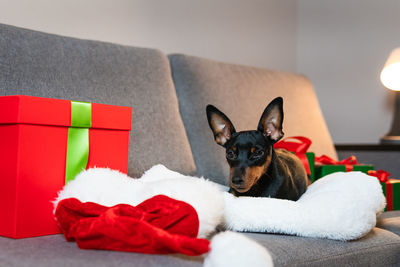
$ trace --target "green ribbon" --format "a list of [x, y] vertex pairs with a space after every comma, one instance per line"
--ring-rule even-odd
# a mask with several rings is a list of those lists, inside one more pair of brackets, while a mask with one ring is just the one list
[[91, 103], [74, 101], [71, 101], [71, 127], [69, 127], [68, 131], [67, 150], [66, 161], [65, 184], [74, 179], [76, 175], [87, 167], [89, 152], [89, 129], [91, 126]]

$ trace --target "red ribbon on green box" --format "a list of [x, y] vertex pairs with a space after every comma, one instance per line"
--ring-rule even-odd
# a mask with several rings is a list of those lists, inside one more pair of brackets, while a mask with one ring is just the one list
[[358, 164], [357, 160], [355, 156], [350, 156], [349, 158], [339, 161], [337, 161], [325, 155], [323, 155], [319, 157], [315, 157], [315, 164], [318, 165], [345, 165], [346, 172], [352, 171], [354, 167], [354, 165], [356, 165]]
[[339, 161], [337, 161], [325, 155], [319, 157], [315, 157], [316, 174], [316, 178], [318, 179], [326, 175], [336, 172], [340, 172], [359, 171], [366, 173], [370, 170], [373, 170], [373, 165], [358, 164], [357, 160], [355, 156], [350, 156], [349, 158]]
[[368, 170], [368, 175], [372, 176], [377, 177], [380, 182], [387, 182], [389, 179], [390, 173], [387, 172], [383, 170], [370, 170], [369, 172]]
[[[274, 148], [282, 148], [295, 153], [295, 154], [302, 162], [308, 175], [311, 175], [311, 171], [310, 166], [306, 153], [311, 145], [312, 141], [308, 138], [300, 136], [292, 136], [294, 137], [289, 137], [282, 140], [274, 144]], [[288, 139], [295, 139], [297, 142], [288, 141]]]
[[65, 180], [65, 184], [74, 179], [76, 175], [86, 168], [87, 166], [89, 154], [89, 129], [91, 126], [91, 103], [85, 102], [71, 101], [71, 123], [68, 132], [67, 150], [66, 161]]
[[372, 176], [377, 177], [380, 183], [382, 184], [384, 192], [386, 197], [387, 207], [386, 207], [388, 211], [394, 210], [393, 209], [393, 186], [392, 182], [389, 178], [390, 174], [387, 172], [383, 170], [379, 170], [375, 171], [376, 170], [370, 170], [369, 172], [368, 170], [368, 175]]

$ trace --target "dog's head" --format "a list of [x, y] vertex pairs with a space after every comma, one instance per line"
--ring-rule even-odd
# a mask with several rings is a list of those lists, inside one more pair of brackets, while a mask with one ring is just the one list
[[236, 191], [241, 193], [246, 192], [255, 184], [267, 170], [271, 160], [273, 144], [283, 137], [282, 129], [283, 117], [283, 99], [279, 97], [273, 100], [265, 109], [260, 119], [257, 130], [236, 132], [232, 123], [226, 115], [212, 105], [208, 105], [206, 110], [208, 120], [210, 127], [213, 132], [216, 143], [226, 148], [226, 158], [230, 167], [230, 187]]

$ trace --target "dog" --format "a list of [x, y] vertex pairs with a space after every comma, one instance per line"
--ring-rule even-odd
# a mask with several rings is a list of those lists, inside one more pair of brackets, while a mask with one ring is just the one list
[[214, 136], [216, 143], [222, 146], [226, 149], [226, 158], [230, 168], [230, 188], [229, 192], [237, 196], [266, 197], [285, 199], [296, 201], [306, 190], [310, 180], [300, 159], [292, 153], [282, 149], [274, 149], [273, 145], [283, 137], [282, 125], [284, 116], [283, 109], [283, 101], [282, 97], [277, 97], [268, 104], [261, 116], [257, 130], [235, 132], [236, 131], [232, 123], [226, 115], [212, 105], [206, 106], [207, 119]]

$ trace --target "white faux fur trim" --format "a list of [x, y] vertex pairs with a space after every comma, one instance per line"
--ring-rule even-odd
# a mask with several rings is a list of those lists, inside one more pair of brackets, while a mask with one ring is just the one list
[[202, 178], [187, 176], [171, 171], [162, 165], [156, 165], [150, 169], [139, 179], [131, 178], [124, 174], [114, 170], [99, 168], [90, 169], [82, 172], [73, 180], [67, 184], [59, 194], [54, 203], [55, 208], [60, 200], [68, 198], [76, 198], [83, 202], [94, 202], [106, 206], [111, 206], [122, 203], [129, 204], [135, 206], [147, 199], [159, 194], [167, 195], [172, 198], [186, 202], [194, 207], [199, 217], [200, 224], [198, 237], [206, 237], [215, 230], [216, 226], [222, 221], [224, 209], [224, 198], [216, 184]]
[[377, 179], [360, 172], [337, 172], [318, 180], [312, 184], [297, 202], [286, 200], [267, 198], [241, 197], [237, 198], [225, 192], [225, 220], [228, 229], [239, 231], [281, 233], [309, 237], [326, 238], [340, 240], [351, 240], [359, 238], [368, 233], [376, 225], [376, 216], [382, 212], [385, 206], [385, 199], [380, 185]]
[[376, 225], [376, 215], [382, 211], [386, 203], [378, 179], [359, 172], [335, 173], [320, 179], [311, 185], [297, 202], [270, 198], [236, 197], [226, 192], [222, 192], [220, 187], [210, 181], [201, 178], [186, 176], [169, 170], [161, 165], [156, 165], [145, 173], [140, 179], [133, 179], [124, 174], [108, 169], [90, 169], [81, 173], [60, 192], [55, 204], [62, 199], [74, 197], [84, 202], [94, 202], [107, 206], [123, 203], [135, 205], [158, 194], [162, 194], [191, 204], [197, 211], [200, 223], [199, 237], [205, 237], [214, 231], [217, 225], [224, 220], [228, 229], [239, 231], [266, 232], [279, 233], [310, 237], [326, 238], [340, 240], [351, 240], [359, 238], [366, 234]]
[[273, 261], [271, 256], [267, 250], [263, 246], [241, 234], [233, 232], [227, 231], [218, 234], [211, 239], [211, 250], [205, 258], [203, 266], [206, 267], [242, 267], [246, 266], [257, 267], [269, 267], [273, 266]]

